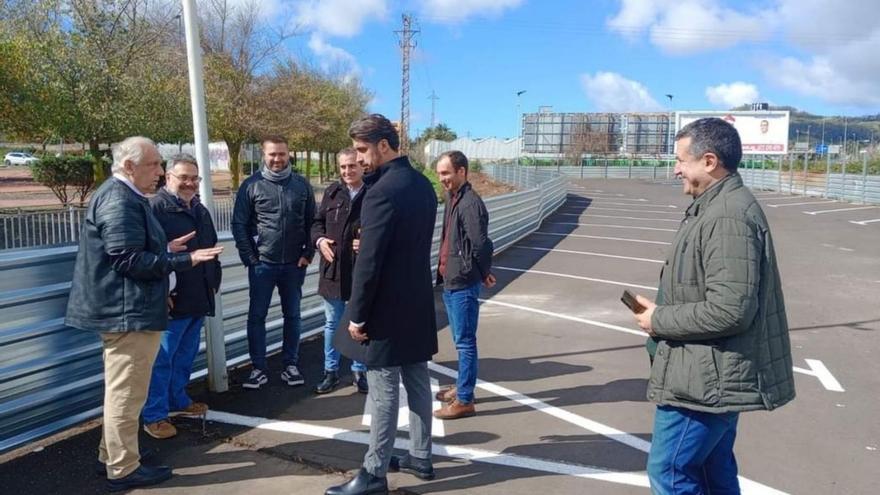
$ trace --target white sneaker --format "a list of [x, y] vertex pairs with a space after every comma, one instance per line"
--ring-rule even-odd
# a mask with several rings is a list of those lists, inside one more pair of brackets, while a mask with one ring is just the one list
[[248, 379], [242, 384], [243, 388], [256, 390], [262, 388], [260, 387], [268, 382], [268, 376], [261, 370], [255, 368], [251, 372]]

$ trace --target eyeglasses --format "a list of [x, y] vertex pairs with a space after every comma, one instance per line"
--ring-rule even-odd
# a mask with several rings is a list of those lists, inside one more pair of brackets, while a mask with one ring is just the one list
[[169, 171], [169, 175], [173, 176], [182, 182], [190, 182], [198, 184], [202, 181], [202, 178], [198, 176], [179, 175]]

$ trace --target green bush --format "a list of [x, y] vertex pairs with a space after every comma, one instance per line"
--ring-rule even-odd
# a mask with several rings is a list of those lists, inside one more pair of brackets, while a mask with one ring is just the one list
[[44, 158], [30, 166], [33, 179], [47, 187], [52, 191], [63, 205], [67, 206], [76, 198], [80, 205], [84, 204], [89, 193], [96, 187], [95, 170], [99, 168], [104, 170], [104, 163], [98, 163], [90, 156], [78, 156], [64, 155], [59, 157], [49, 156]]
[[481, 173], [483, 169], [481, 161], [479, 159], [475, 159], [469, 162], [469, 170], [476, 173]]
[[428, 167], [424, 167], [421, 171], [423, 175], [424, 175], [428, 178], [432, 185], [439, 202], [443, 202], [445, 199], [445, 194], [441, 184], [435, 170]]

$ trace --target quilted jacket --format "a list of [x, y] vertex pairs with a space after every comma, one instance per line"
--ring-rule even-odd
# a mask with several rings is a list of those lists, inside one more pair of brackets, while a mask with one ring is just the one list
[[782, 287], [768, 223], [758, 203], [737, 174], [732, 174], [710, 187], [691, 204], [673, 242], [670, 253], [662, 271], [652, 326], [658, 341], [648, 388], [648, 399], [660, 404], [716, 413], [765, 409], [771, 410], [793, 400], [795, 393], [789, 337]]

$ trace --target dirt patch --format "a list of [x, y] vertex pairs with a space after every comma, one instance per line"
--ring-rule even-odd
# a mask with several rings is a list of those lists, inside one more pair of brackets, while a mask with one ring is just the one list
[[[19, 208], [30, 209], [58, 208], [61, 204], [50, 190], [32, 179], [30, 171], [27, 167], [5, 167], [0, 169], [0, 209], [10, 210]], [[485, 174], [474, 172], [468, 177], [475, 190], [484, 198], [505, 194], [516, 191], [515, 187], [495, 181]], [[227, 198], [232, 195], [231, 176], [229, 172], [221, 171], [211, 173], [214, 196], [218, 199]], [[318, 191], [324, 188], [316, 187]]]

